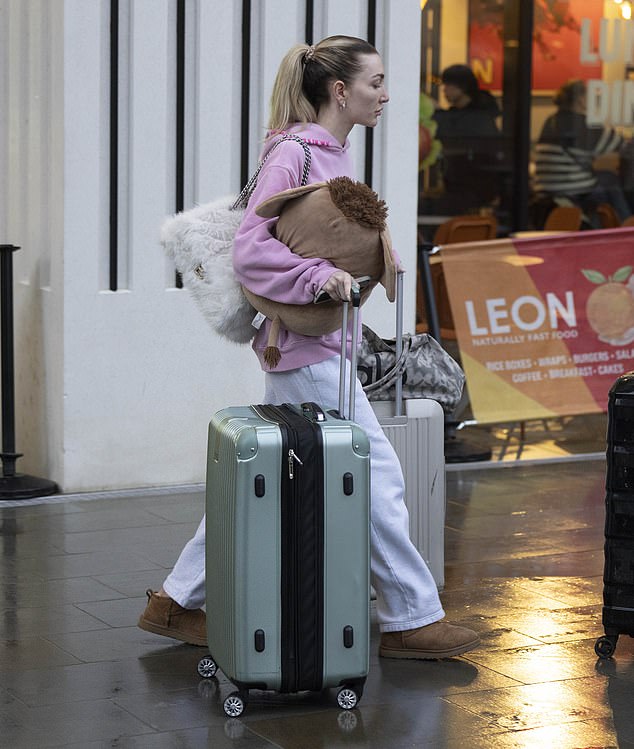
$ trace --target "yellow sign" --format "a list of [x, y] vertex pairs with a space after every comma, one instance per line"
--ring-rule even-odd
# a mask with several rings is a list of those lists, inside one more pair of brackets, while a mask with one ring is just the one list
[[479, 423], [490, 423], [606, 411], [608, 391], [616, 378], [634, 367], [634, 229], [618, 229], [535, 238], [448, 245], [441, 252], [445, 279], [474, 416]]

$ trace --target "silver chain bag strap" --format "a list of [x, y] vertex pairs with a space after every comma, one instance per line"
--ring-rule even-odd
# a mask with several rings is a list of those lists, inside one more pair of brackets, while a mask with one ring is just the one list
[[304, 163], [299, 187], [307, 184], [312, 159], [312, 155], [308, 145], [303, 139], [298, 136], [291, 133], [286, 133], [280, 139], [275, 142], [259, 163], [255, 171], [231, 207], [231, 210], [245, 209], [257, 183], [257, 179], [262, 168], [277, 146], [284, 141], [293, 140], [299, 143], [304, 148]]

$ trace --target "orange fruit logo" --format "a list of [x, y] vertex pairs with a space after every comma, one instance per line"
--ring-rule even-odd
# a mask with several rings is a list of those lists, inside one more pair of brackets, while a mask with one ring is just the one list
[[616, 345], [621, 345], [629, 340], [634, 333], [634, 287], [631, 280], [627, 283], [632, 273], [632, 266], [624, 266], [607, 278], [601, 272], [594, 270], [582, 270], [583, 276], [597, 286], [590, 295], [586, 304], [586, 313], [589, 324], [603, 341]]

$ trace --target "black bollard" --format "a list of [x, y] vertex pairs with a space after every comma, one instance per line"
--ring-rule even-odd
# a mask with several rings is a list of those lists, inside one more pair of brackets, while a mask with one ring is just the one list
[[57, 485], [50, 480], [22, 474], [16, 472], [16, 461], [23, 454], [16, 452], [15, 437], [14, 348], [13, 325], [13, 286], [12, 253], [21, 248], [13, 245], [0, 245], [0, 309], [1, 355], [2, 419], [2, 451], [0, 455], [2, 462], [2, 476], [0, 476], [0, 500], [26, 499], [50, 495], [58, 491]]

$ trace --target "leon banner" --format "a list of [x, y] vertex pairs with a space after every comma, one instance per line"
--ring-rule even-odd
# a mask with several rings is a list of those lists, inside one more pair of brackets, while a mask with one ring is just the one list
[[466, 376], [473, 413], [477, 422], [490, 423], [607, 411], [608, 391], [618, 376], [634, 369], [634, 228], [617, 229], [443, 246], [441, 258], [463, 366]]

